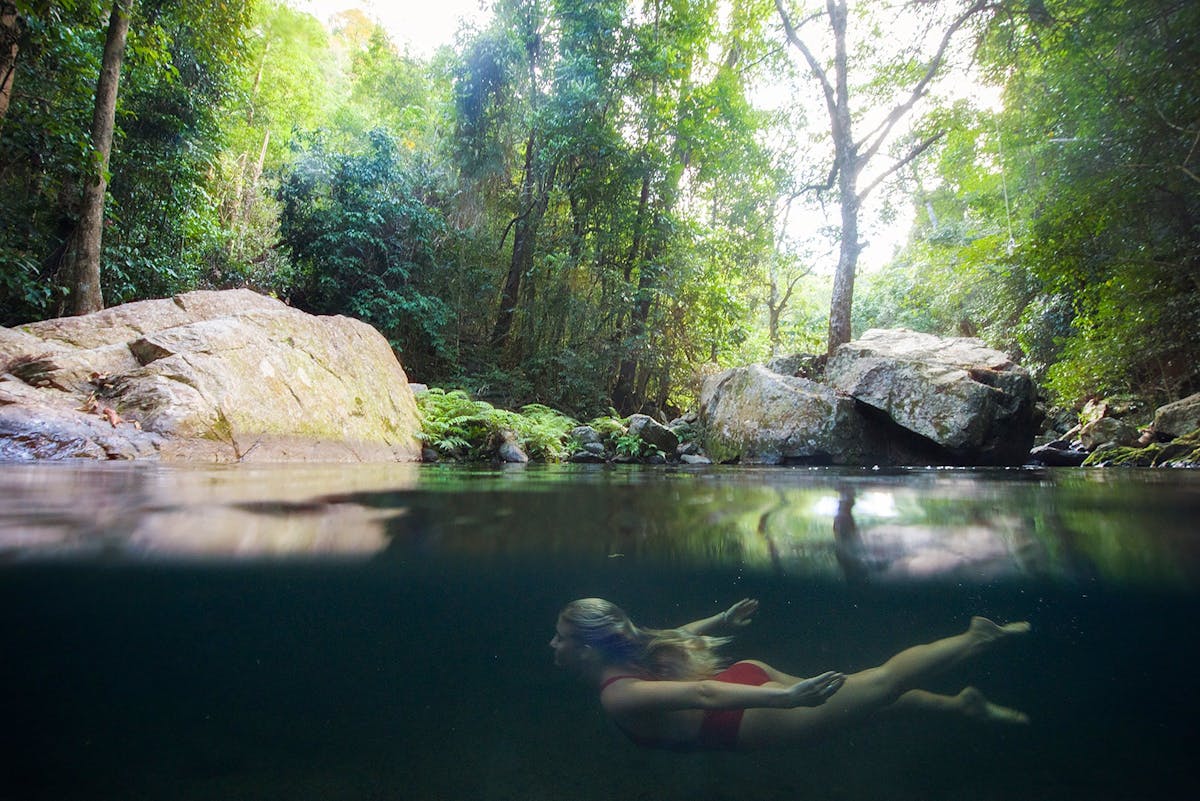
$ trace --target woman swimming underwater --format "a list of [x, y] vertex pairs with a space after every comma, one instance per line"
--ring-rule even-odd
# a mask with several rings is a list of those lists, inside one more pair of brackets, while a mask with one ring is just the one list
[[571, 601], [560, 613], [551, 645], [557, 666], [575, 669], [600, 688], [601, 705], [622, 731], [638, 745], [663, 748], [725, 750], [761, 748], [792, 743], [854, 723], [883, 708], [932, 710], [1009, 723], [1027, 723], [1025, 714], [989, 702], [978, 689], [968, 687], [953, 697], [918, 689], [921, 682], [1006, 640], [1030, 631], [1028, 622], [1001, 625], [977, 616], [961, 634], [905, 649], [877, 667], [847, 675], [833, 670], [811, 678], [793, 677], [757, 660], [743, 660], [721, 670], [715, 649], [730, 640], [709, 634], [747, 625], [759, 607], [755, 599], [743, 599], [722, 613], [669, 630], [639, 629], [621, 608], [600, 598]]

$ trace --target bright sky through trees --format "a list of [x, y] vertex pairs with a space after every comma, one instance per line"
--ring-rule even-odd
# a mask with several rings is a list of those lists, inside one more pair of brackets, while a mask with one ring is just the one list
[[461, 20], [481, 20], [488, 14], [490, 3], [485, 0], [289, 0], [289, 5], [312, 14], [325, 24], [333, 14], [352, 9], [361, 9], [384, 26], [398, 45], [409, 45], [415, 54], [429, 56], [439, 46], [452, 43]]
[[[428, 57], [440, 46], [453, 44], [455, 33], [464, 21], [482, 23], [491, 15], [491, 2], [486, 0], [326, 0], [287, 0], [293, 7], [312, 14], [323, 23], [328, 24], [331, 17], [337, 13], [357, 8], [380, 22], [399, 46], [409, 46], [414, 54]], [[912, 216], [908, 209], [901, 207], [897, 218], [882, 226], [877, 219], [876, 199], [867, 205], [871, 212], [864, 228], [866, 246], [861, 257], [862, 266], [869, 270], [882, 265], [893, 255], [894, 249], [905, 238]], [[802, 236], [834, 223], [835, 216], [829, 208], [822, 214], [813, 209], [795, 212], [792, 218], [793, 227], [800, 229]], [[774, 106], [772, 95], [780, 87], [764, 87], [758, 91], [761, 100]]]

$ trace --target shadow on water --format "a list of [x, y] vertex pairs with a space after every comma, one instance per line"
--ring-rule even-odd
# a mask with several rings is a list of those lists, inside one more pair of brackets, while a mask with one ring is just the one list
[[[0, 623], [6, 657], [0, 661], [0, 708], [5, 709], [3, 798], [38, 799], [630, 799], [1117, 799], [1186, 797], [1198, 777], [1189, 742], [1200, 701], [1190, 677], [1200, 561], [1194, 522], [1200, 509], [1200, 477], [1190, 474], [1052, 472], [756, 470], [458, 470], [434, 467], [193, 469], [0, 466]], [[907, 645], [953, 633], [974, 613], [1033, 622], [1034, 636], [939, 679], [934, 690], [954, 691], [972, 682], [996, 700], [1031, 712], [1029, 727], [996, 727], [928, 717], [887, 717], [802, 748], [755, 754], [677, 754], [640, 750], [623, 739], [598, 708], [595, 690], [553, 667], [547, 645], [559, 606], [586, 594], [613, 598], [646, 625], [678, 625], [749, 594], [763, 600], [759, 619], [730, 647], [730, 656], [760, 658], [799, 674], [867, 668]]]

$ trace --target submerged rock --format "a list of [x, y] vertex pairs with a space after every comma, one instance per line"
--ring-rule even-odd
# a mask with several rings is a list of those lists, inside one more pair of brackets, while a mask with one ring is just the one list
[[419, 422], [411, 388], [387, 341], [369, 325], [346, 317], [315, 317], [248, 290], [191, 292], [168, 299], [132, 303], [84, 316], [50, 320], [0, 332], [0, 458], [17, 459], [83, 457], [223, 461], [320, 461], [417, 460]]

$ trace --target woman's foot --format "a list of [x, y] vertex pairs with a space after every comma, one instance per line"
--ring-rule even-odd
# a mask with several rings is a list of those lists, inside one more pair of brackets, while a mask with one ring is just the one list
[[979, 646], [987, 646], [1004, 639], [1029, 633], [1032, 625], [1025, 621], [1014, 622], [1003, 625], [998, 624], [987, 618], [976, 616], [971, 619], [968, 632]]
[[988, 700], [981, 691], [973, 687], [967, 687], [954, 697], [961, 710], [966, 716], [983, 721], [1024, 725], [1029, 723], [1029, 717], [1021, 711], [996, 704]]

